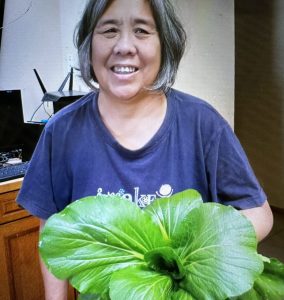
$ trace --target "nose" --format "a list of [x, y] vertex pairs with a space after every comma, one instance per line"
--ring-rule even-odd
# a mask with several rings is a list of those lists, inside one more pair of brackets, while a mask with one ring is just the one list
[[122, 33], [118, 38], [114, 46], [113, 50], [114, 54], [119, 55], [134, 55], [138, 52], [137, 51], [135, 43], [134, 38], [131, 34], [132, 33]]

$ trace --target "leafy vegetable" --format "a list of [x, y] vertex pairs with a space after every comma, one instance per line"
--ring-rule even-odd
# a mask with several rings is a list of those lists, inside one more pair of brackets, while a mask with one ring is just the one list
[[[60, 279], [67, 279], [82, 294], [80, 299], [109, 299], [114, 300], [131, 299], [213, 300], [232, 299], [245, 300], [254, 298], [240, 298], [250, 296], [263, 287], [262, 295], [267, 291], [267, 276], [278, 286], [283, 279], [283, 273], [281, 280], [274, 270], [282, 267], [273, 260], [268, 275], [261, 274], [263, 270], [263, 257], [256, 252], [257, 243], [254, 230], [250, 222], [239, 212], [233, 208], [214, 203], [203, 203], [200, 195], [195, 190], [187, 190], [168, 198], [158, 199], [142, 211], [135, 204], [116, 196], [100, 196], [84, 198], [72, 203], [61, 212], [52, 216], [47, 222], [41, 234], [39, 248], [43, 260], [51, 272]], [[267, 270], [269, 262], [264, 262]], [[256, 299], [275, 299], [273, 298], [255, 298]]]
[[40, 247], [40, 252], [43, 259], [52, 273], [57, 277], [61, 279], [68, 278], [73, 286], [83, 293], [105, 293], [108, 289], [110, 277], [115, 271], [131, 266], [146, 265], [143, 259], [146, 252], [153, 249], [167, 244], [168, 243], [160, 238], [161, 234], [159, 228], [155, 226], [150, 216], [142, 211], [136, 206], [128, 202], [117, 197], [108, 197], [101, 196], [97, 197], [88, 197], [73, 203], [67, 207], [61, 212], [51, 217], [47, 222], [41, 236]]
[[260, 300], [258, 299], [265, 300], [265, 299], [272, 300], [284, 300], [284, 265], [278, 259], [273, 258], [269, 260], [264, 262], [264, 270], [262, 274], [257, 278], [252, 289], [239, 297], [234, 298], [234, 300]]

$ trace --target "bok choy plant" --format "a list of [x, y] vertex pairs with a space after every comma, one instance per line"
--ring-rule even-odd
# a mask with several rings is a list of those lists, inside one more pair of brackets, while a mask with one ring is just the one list
[[142, 300], [220, 300], [224, 299], [245, 300], [263, 299], [276, 300], [284, 300], [284, 271], [283, 264], [275, 259], [266, 258], [257, 253], [257, 241], [253, 226], [242, 214], [232, 207], [213, 203], [203, 203], [200, 194], [194, 190], [187, 190], [167, 198], [158, 199], [142, 210], [135, 204], [117, 196], [100, 196], [88, 197], [75, 201], [60, 212], [50, 217], [41, 233], [39, 245], [40, 255], [48, 268], [58, 279], [67, 279], [81, 294], [81, 299]]

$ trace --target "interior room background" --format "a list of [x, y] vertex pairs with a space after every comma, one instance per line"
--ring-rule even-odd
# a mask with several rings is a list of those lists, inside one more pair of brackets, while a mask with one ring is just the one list
[[[11, 89], [20, 88], [22, 92], [25, 120], [29, 120], [35, 108], [40, 104], [42, 93], [33, 71], [36, 68], [48, 91], [57, 90], [71, 67], [77, 65], [77, 55], [73, 43], [73, 32], [87, 0], [6, 0], [4, 23], [0, 61], [0, 89]], [[176, 87], [206, 99], [213, 103], [233, 125], [234, 97], [234, 9], [232, 0], [203, 1], [195, 0], [178, 0], [174, 3], [181, 15], [189, 36], [188, 50], [181, 65]], [[75, 73], [74, 89], [84, 90], [86, 88], [76, 75], [80, 75]], [[46, 117], [43, 109], [35, 116], [38, 120]]]
[[[204, 99], [210, 103], [219, 111], [235, 130], [248, 154], [257, 175], [268, 194], [270, 202], [273, 206], [284, 208], [284, 150], [283, 118], [284, 92], [284, 53], [284, 0], [236, 0], [174, 0], [175, 6], [181, 17], [188, 34], [188, 44], [187, 51], [181, 63], [175, 87]], [[47, 90], [54, 91], [58, 89], [71, 67], [77, 67], [77, 56], [73, 41], [73, 32], [87, 0], [6, 0], [0, 59], [0, 89], [21, 89], [25, 122], [29, 120], [41, 101], [43, 94], [32, 69], [36, 68]], [[88, 89], [80, 79], [80, 74], [75, 70], [74, 89], [88, 92]], [[34, 120], [42, 120], [48, 117], [45, 111], [42, 107], [36, 114]], [[53, 110], [51, 103], [46, 108], [50, 114]]]

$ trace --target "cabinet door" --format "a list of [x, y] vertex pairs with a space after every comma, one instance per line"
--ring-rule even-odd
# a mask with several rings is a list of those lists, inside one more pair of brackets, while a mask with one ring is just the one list
[[[44, 300], [44, 289], [40, 269], [37, 244], [38, 244], [38, 238], [39, 222], [37, 218], [33, 217], [28, 217], [2, 225], [0, 227], [0, 264], [1, 268], [0, 281], [0, 300]], [[75, 295], [74, 291], [71, 287], [69, 290], [70, 291], [68, 299], [71, 300], [75, 299]]]

